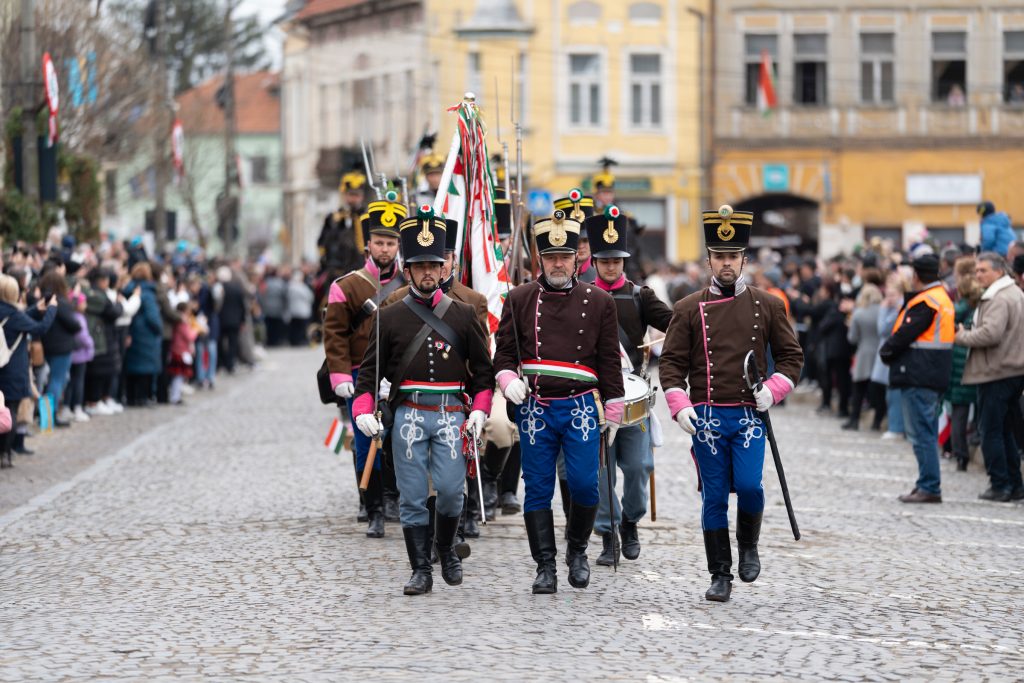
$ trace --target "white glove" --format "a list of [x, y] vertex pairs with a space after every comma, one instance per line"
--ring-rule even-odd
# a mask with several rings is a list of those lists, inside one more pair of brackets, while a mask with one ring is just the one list
[[465, 423], [465, 430], [475, 438], [479, 437], [484, 426], [487, 416], [485, 412], [481, 410], [472, 410]]
[[528, 394], [528, 386], [520, 377], [510, 381], [503, 391], [505, 399], [517, 406], [523, 403]]
[[382, 378], [380, 384], [378, 394], [378, 398], [382, 399], [386, 399], [390, 396], [391, 385], [390, 381], [386, 378]]
[[606, 429], [607, 437], [607, 445], [610, 447], [613, 443], [620, 427], [620, 425], [616, 423], [607, 423]]
[[375, 437], [381, 430], [381, 426], [375, 416], [372, 414], [367, 413], [356, 417], [356, 426], [363, 434], [369, 438]]
[[695, 421], [697, 420], [697, 413], [692, 407], [688, 407], [681, 410], [676, 414], [675, 419], [685, 432], [691, 435], [695, 435], [696, 431]]
[[354, 386], [352, 382], [341, 382], [335, 387], [334, 391], [337, 396], [344, 399], [351, 399], [354, 394]]
[[774, 397], [768, 387], [763, 384], [760, 389], [755, 389], [753, 393], [756, 403], [756, 407], [759, 412], [766, 412], [774, 403]]

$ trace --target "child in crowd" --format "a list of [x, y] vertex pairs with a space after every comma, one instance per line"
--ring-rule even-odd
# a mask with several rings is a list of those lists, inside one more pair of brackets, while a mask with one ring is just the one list
[[182, 316], [181, 321], [175, 326], [171, 342], [168, 372], [171, 378], [169, 389], [169, 401], [173, 404], [181, 404], [183, 388], [188, 380], [192, 377], [196, 351], [195, 344], [197, 337], [205, 332], [202, 325], [196, 318], [189, 303], [185, 301], [180, 301], [175, 308]]

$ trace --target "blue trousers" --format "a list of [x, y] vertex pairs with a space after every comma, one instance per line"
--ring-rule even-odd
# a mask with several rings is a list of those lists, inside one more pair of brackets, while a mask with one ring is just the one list
[[902, 405], [902, 391], [900, 388], [886, 387], [887, 415], [888, 422], [887, 431], [899, 434], [905, 434], [905, 426]]
[[[353, 441], [357, 472], [362, 473], [369, 451], [371, 439], [363, 434], [359, 429], [353, 429]], [[374, 471], [380, 471], [383, 454], [378, 453], [374, 461]], [[353, 368], [352, 372], [353, 382], [353, 386], [357, 382], [359, 369]], [[347, 400], [349, 415], [352, 415], [353, 405], [354, 398]], [[376, 386], [373, 390], [377, 391]]]
[[[403, 527], [428, 525], [429, 519], [427, 503], [431, 484], [436, 491], [436, 513], [441, 516], [458, 517], [463, 510], [463, 489], [466, 477], [466, 462], [462, 450], [462, 427], [466, 418], [464, 412], [430, 411], [399, 405], [391, 432], [392, 448], [396, 481], [399, 490], [400, 520]], [[402, 395], [419, 405], [462, 405], [454, 395], [417, 393]]]
[[648, 496], [647, 487], [650, 475], [654, 468], [653, 450], [651, 443], [649, 417], [641, 423], [620, 428], [607, 453], [608, 471], [611, 475], [613, 491], [618, 480], [616, 468], [623, 472], [623, 492], [620, 503], [618, 496], [614, 496], [609, 506], [608, 487], [603, 470], [600, 474], [599, 488], [600, 500], [595, 529], [600, 533], [609, 533], [612, 529], [611, 511], [616, 525], [624, 520], [635, 523], [646, 515]]
[[765, 500], [762, 481], [766, 435], [764, 424], [752, 407], [714, 407], [705, 405], [694, 408], [699, 416], [695, 424], [697, 432], [693, 438], [693, 453], [697, 463], [702, 495], [702, 529], [709, 530], [728, 528], [728, 503], [730, 490], [736, 490], [739, 509], [752, 515], [763, 512]]
[[66, 354], [47, 356], [46, 361], [49, 366], [50, 373], [45, 392], [54, 396], [55, 407], [62, 405], [62, 396], [70, 377], [71, 363], [71, 353]]
[[515, 410], [515, 418], [520, 437], [521, 456], [525, 494], [524, 512], [550, 509], [555, 486], [556, 462], [560, 451], [564, 452], [566, 476], [573, 501], [585, 506], [597, 505], [599, 501], [598, 478], [600, 435], [596, 402], [592, 392], [575, 398], [546, 400], [541, 404], [533, 395]]
[[902, 387], [901, 391], [905, 430], [912, 443], [914, 453], [918, 463], [919, 473], [915, 487], [923, 492], [935, 495], [941, 494], [937, 415], [941, 394], [935, 390], [921, 387]]

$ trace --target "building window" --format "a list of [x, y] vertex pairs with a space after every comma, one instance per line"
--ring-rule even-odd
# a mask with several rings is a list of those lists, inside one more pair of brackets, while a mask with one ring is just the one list
[[1004, 35], [1004, 101], [1017, 105], [1024, 105], [1024, 31], [1006, 31]]
[[598, 3], [587, 0], [581, 0], [568, 6], [568, 17], [571, 24], [594, 24], [598, 23], [601, 17], [601, 7]]
[[932, 101], [942, 102], [958, 107], [966, 105], [967, 83], [966, 79], [967, 67], [966, 32], [932, 32]]
[[600, 56], [595, 54], [574, 54], [569, 56], [570, 62], [570, 124], [574, 126], [601, 126], [601, 65]]
[[630, 58], [630, 87], [631, 123], [633, 127], [644, 128], [660, 128], [662, 121], [662, 93], [661, 56], [654, 54], [632, 54]]
[[794, 103], [805, 105], [825, 105], [827, 101], [827, 36], [823, 34], [796, 34], [794, 38]]
[[865, 33], [860, 35], [861, 57], [861, 101], [865, 104], [885, 104], [894, 102], [894, 33]]
[[660, 22], [662, 15], [662, 9], [658, 4], [651, 2], [634, 2], [629, 7], [629, 20], [633, 23], [642, 23], [651, 24]]
[[371, 140], [376, 140], [376, 132], [377, 128], [375, 115], [376, 107], [375, 82], [373, 78], [365, 78], [353, 81], [353, 107], [356, 130]]
[[744, 38], [745, 80], [745, 103], [750, 106], [756, 106], [762, 56], [763, 52], [767, 51], [772, 61], [772, 72], [777, 74], [777, 35], [747, 34]]
[[251, 173], [251, 182], [255, 184], [265, 183], [269, 182], [269, 172], [268, 157], [262, 156], [254, 156], [249, 158]]
[[480, 52], [469, 52], [467, 55], [467, 91], [474, 93], [478, 104], [482, 103], [483, 96], [482, 79], [482, 58]]

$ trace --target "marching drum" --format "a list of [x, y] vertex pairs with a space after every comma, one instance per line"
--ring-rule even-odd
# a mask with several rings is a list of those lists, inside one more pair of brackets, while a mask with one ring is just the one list
[[639, 423], [648, 416], [651, 403], [651, 387], [640, 377], [630, 373], [624, 373], [623, 377], [625, 389], [623, 425], [631, 425]]

